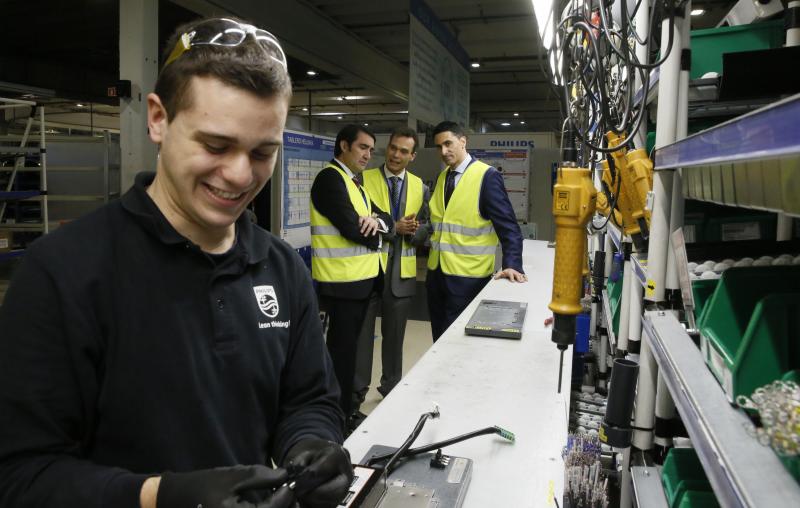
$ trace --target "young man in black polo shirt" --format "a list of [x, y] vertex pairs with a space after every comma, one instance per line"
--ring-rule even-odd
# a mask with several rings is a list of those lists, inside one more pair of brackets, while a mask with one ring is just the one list
[[343, 417], [338, 405], [339, 392], [322, 336], [311, 280], [299, 257], [289, 246], [252, 224], [242, 212], [273, 174], [292, 90], [282, 49], [270, 33], [233, 20], [209, 19], [180, 28], [169, 43], [155, 93], [147, 96], [149, 137], [161, 147], [155, 175], [140, 173], [133, 188], [117, 201], [57, 230], [33, 245], [15, 274], [0, 314], [0, 506], [115, 507], [242, 507], [337, 506], [353, 477], [349, 457], [341, 446]]

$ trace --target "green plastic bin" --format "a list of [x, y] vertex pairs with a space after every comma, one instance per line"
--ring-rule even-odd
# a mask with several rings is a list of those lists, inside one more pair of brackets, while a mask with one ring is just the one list
[[697, 324], [701, 334], [701, 348], [704, 359], [721, 384], [729, 400], [733, 402], [739, 394], [750, 396], [755, 389], [782, 377], [790, 371], [800, 369], [800, 345], [797, 340], [797, 334], [800, 329], [800, 266], [769, 266], [763, 267], [731, 268], [724, 272], [716, 289], [709, 300]]
[[614, 336], [619, 336], [619, 330], [620, 312], [623, 281], [621, 276], [618, 281], [614, 282], [609, 280], [607, 283], [607, 294], [608, 292], [610, 310], [612, 315], [612, 324]]
[[719, 508], [719, 504], [713, 491], [706, 490], [702, 491], [692, 490], [687, 490], [681, 498], [677, 506], [679, 508]]
[[695, 308], [695, 315], [696, 321], [700, 320], [702, 316], [702, 312], [706, 306], [707, 302], [715, 291], [720, 279], [698, 279], [691, 282], [693, 296]]
[[690, 79], [696, 79], [702, 77], [705, 73], [712, 72], [722, 73], [722, 54], [729, 53], [765, 49], [778, 48], [784, 44], [785, 36], [782, 19], [772, 21], [691, 31], [691, 64]]
[[681, 506], [695, 506], [682, 504], [688, 492], [702, 491], [711, 492], [711, 487], [695, 450], [691, 448], [671, 448], [667, 454], [662, 467], [661, 476], [665, 494], [670, 508], [677, 508]]

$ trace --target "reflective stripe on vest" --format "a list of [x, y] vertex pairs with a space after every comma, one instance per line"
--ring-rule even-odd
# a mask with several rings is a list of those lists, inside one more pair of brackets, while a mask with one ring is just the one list
[[[371, 250], [342, 236], [339, 230], [322, 214], [315, 207], [312, 200], [310, 204], [311, 217], [312, 275], [313, 279], [322, 282], [350, 282], [368, 279], [377, 276], [379, 272], [380, 258], [378, 251]], [[359, 189], [349, 176], [338, 166], [329, 163], [326, 168], [333, 168], [340, 174], [347, 189], [350, 200], [358, 216], [368, 216], [372, 213], [369, 193], [365, 188], [366, 204]]]
[[[383, 168], [373, 168], [363, 172], [364, 185], [377, 206], [384, 210], [391, 211], [391, 207], [388, 187]], [[423, 203], [423, 183], [420, 178], [406, 171], [405, 175], [406, 201], [402, 216], [406, 216], [410, 214], [419, 212]], [[401, 256], [401, 267], [400, 274], [401, 278], [416, 278], [416, 250], [411, 244], [403, 237]], [[386, 266], [388, 262], [388, 242], [385, 242], [381, 253], [382, 265]]]
[[440, 266], [444, 274], [466, 277], [488, 277], [494, 270], [496, 248], [499, 242], [491, 222], [481, 216], [479, 208], [480, 191], [484, 175], [490, 166], [474, 159], [461, 176], [446, 208], [444, 204], [444, 191], [447, 169], [440, 173], [430, 204], [432, 229], [431, 250], [428, 261], [428, 268], [432, 270]]

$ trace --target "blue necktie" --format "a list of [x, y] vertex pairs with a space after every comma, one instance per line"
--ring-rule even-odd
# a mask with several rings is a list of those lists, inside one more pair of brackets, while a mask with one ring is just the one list
[[365, 203], [366, 205], [367, 203], [368, 205], [366, 196], [359, 180], [355, 176], [351, 179], [355, 184], [359, 190]]
[[399, 213], [400, 196], [401, 192], [402, 186], [401, 180], [397, 176], [393, 176], [389, 179], [391, 183], [391, 195], [392, 209], [393, 219], [397, 220]]
[[445, 197], [444, 195], [445, 203], [446, 208], [448, 204], [453, 192], [454, 192], [456, 171], [449, 169], [446, 176], [445, 191]]

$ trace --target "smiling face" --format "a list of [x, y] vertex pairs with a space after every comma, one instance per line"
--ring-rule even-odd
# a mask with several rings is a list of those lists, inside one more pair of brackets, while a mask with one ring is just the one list
[[439, 154], [443, 162], [450, 167], [455, 167], [464, 160], [467, 155], [466, 148], [466, 138], [463, 136], [459, 136], [450, 131], [445, 131], [437, 134], [434, 138], [435, 145], [439, 151]]
[[387, 148], [385, 166], [390, 172], [396, 175], [403, 171], [415, 158], [414, 145], [414, 139], [410, 137], [400, 136], [393, 136], [390, 140]]
[[359, 132], [356, 138], [351, 144], [344, 140], [340, 141], [341, 153], [337, 158], [346, 165], [354, 174], [360, 174], [367, 166], [371, 157], [374, 147], [374, 139], [368, 134], [364, 132]]
[[233, 238], [235, 221], [272, 175], [281, 143], [288, 109], [288, 98], [281, 94], [265, 98], [225, 84], [215, 78], [193, 77], [188, 94], [193, 94], [190, 108], [179, 111], [170, 122], [159, 97], [153, 93], [148, 96], [148, 124], [151, 139], [160, 146], [156, 177], [148, 192], [164, 215], [177, 231], [204, 247], [225, 238]]

